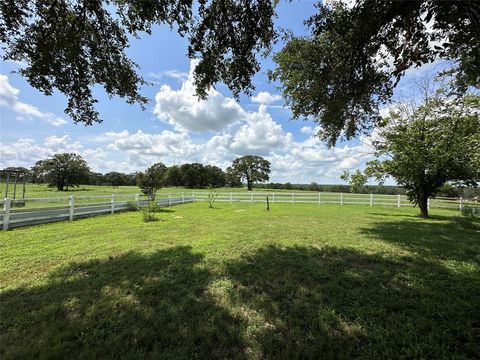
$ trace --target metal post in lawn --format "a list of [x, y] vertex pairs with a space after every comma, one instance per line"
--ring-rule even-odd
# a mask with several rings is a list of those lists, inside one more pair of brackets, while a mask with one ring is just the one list
[[72, 195], [70, 195], [69, 200], [69, 220], [72, 221], [74, 217], [74, 196]]
[[400, 208], [401, 206], [401, 196], [402, 195], [398, 194], [397, 203], [397, 207]]
[[343, 193], [340, 193], [340, 205], [343, 205]]
[[3, 226], [3, 230], [8, 230], [9, 226], [10, 210], [11, 205], [11, 201], [9, 198], [5, 198], [4, 201], [4, 207]]
[[111, 201], [111, 214], [113, 214], [115, 209], [115, 194], [112, 194]]
[[370, 205], [372, 208], [373, 204], [373, 193], [370, 193]]

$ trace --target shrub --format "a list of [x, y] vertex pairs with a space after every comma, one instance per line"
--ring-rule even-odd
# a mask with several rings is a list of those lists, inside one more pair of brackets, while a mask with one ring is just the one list
[[148, 205], [144, 207], [140, 208], [144, 222], [150, 222], [159, 220], [156, 214], [159, 212], [160, 208], [154, 201], [150, 201]]

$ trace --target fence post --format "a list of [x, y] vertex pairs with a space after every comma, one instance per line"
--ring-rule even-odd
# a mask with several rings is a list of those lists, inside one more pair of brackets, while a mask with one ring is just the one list
[[10, 210], [11, 205], [11, 201], [9, 198], [5, 198], [4, 201], [4, 207], [3, 226], [3, 230], [8, 230], [9, 226]]
[[427, 209], [430, 209], [430, 198], [428, 198], [427, 201]]
[[321, 192], [319, 192], [318, 200], [318, 204], [321, 205]]
[[169, 206], [171, 206], [171, 195], [169, 192], [168, 198], [169, 202]]
[[253, 191], [251, 194], [251, 203], [253, 203]]
[[460, 197], [459, 200], [459, 211], [461, 211], [463, 207], [463, 197]]
[[69, 212], [69, 220], [72, 221], [74, 217], [74, 197], [72, 194], [69, 198], [69, 207], [70, 205]]
[[184, 192], [181, 193], [182, 197], [182, 203], [185, 203], [184, 196]]
[[273, 193], [273, 204], [275, 204], [275, 193]]
[[192, 191], [192, 201], [195, 202], [195, 193], [196, 192]]
[[137, 194], [139, 193], [135, 194], [135, 202], [138, 209], [140, 206], [139, 198], [139, 194]]
[[292, 193], [292, 204], [295, 204], [295, 193]]
[[340, 193], [340, 205], [343, 205], [343, 193]]
[[370, 193], [370, 205], [372, 208], [373, 204], [373, 193]]
[[112, 194], [111, 203], [111, 214], [113, 214], [115, 209], [115, 194]]
[[401, 196], [402, 195], [398, 194], [397, 203], [397, 207], [400, 208], [401, 206]]
[[234, 193], [230, 192], [230, 203], [233, 203], [233, 194]]

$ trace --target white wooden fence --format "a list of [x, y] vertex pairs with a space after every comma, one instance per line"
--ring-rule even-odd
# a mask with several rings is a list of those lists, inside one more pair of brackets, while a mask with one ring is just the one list
[[[7, 198], [3, 201], [4, 210], [0, 214], [0, 225], [3, 230], [26, 226], [58, 221], [69, 220], [105, 214], [112, 214], [116, 212], [130, 210], [147, 205], [149, 201], [137, 194], [133, 195], [120, 195], [118, 200], [116, 195], [106, 196], [100, 196], [78, 197], [70, 196], [68, 199], [68, 205], [59, 206], [37, 207], [18, 209], [12, 208], [12, 200]], [[191, 202], [193, 202], [193, 198], [188, 196], [180, 196], [174, 197], [170, 196], [156, 199], [156, 203], [160, 206], [169, 206]], [[58, 202], [59, 198], [37, 198], [35, 199], [25, 199], [25, 204], [30, 201], [41, 202]], [[76, 201], [87, 201], [89, 200], [96, 201], [93, 203], [83, 203], [77, 204]], [[129, 202], [128, 196], [132, 199]], [[65, 200], [65, 197], [60, 199]]]
[[[0, 214], [0, 227], [5, 230], [13, 228], [50, 222], [75, 219], [128, 210], [148, 204], [148, 200], [144, 196], [137, 194], [131, 195], [91, 196], [75, 196], [56, 198], [34, 198], [22, 200], [23, 204], [32, 205], [19, 209], [11, 207], [16, 204], [10, 199], [4, 199], [3, 204], [4, 209]], [[399, 195], [369, 194], [306, 192], [289, 193], [285, 192], [270, 192], [266, 193], [256, 192], [216, 192], [216, 202], [244, 203], [265, 203], [267, 195], [271, 204], [312, 204], [321, 205], [332, 204], [347, 205], [351, 204], [373, 206], [392, 206], [399, 207], [412, 205], [405, 196]], [[169, 206], [191, 202], [206, 202], [210, 191], [193, 191], [187, 192], [157, 195], [157, 204], [161, 206]], [[464, 205], [480, 206], [478, 203], [460, 198], [436, 198], [429, 200], [429, 207], [461, 210]], [[40, 203], [48, 206], [38, 207]], [[54, 206], [57, 202], [60, 206]]]

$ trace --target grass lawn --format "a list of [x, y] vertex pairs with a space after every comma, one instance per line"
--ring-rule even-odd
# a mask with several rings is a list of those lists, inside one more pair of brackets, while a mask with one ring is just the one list
[[410, 358], [451, 359], [480, 358], [480, 232], [467, 229], [454, 220], [455, 212], [433, 209], [431, 220], [421, 220], [416, 215], [419, 209], [328, 205], [275, 205], [270, 213], [261, 205], [218, 203], [215, 209], [208, 209], [205, 202], [166, 208], [157, 222], [143, 223], [139, 213], [131, 212], [0, 232], [0, 356], [2, 360], [13, 358], [152, 358], [181, 359], [185, 358], [292, 359], [364, 358], [369, 359]]

